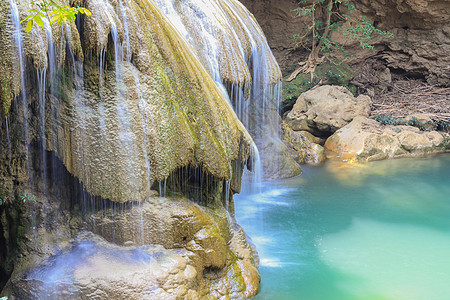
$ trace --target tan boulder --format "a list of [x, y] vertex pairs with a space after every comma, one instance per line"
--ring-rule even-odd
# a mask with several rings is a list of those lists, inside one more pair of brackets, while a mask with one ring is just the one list
[[300, 166], [294, 157], [290, 154], [289, 147], [281, 140], [277, 138], [269, 138], [260, 145], [260, 153], [261, 157], [265, 157], [267, 159], [262, 160], [262, 164], [264, 179], [269, 180], [288, 178], [293, 177], [299, 175], [302, 171]]
[[324, 148], [315, 142], [321, 140], [308, 132], [304, 131], [298, 132], [294, 132], [284, 121], [281, 128], [282, 130], [282, 138], [284, 142], [287, 146], [291, 155], [297, 163], [302, 164], [306, 164], [317, 165], [321, 163], [326, 159], [325, 152]]
[[349, 123], [357, 116], [363, 116], [368, 117], [370, 110], [371, 98], [365, 95], [361, 95], [356, 98], [345, 87], [324, 85], [301, 94], [292, 110], [286, 117], [286, 121], [291, 128], [295, 131], [307, 131], [315, 135], [321, 136], [331, 134]]
[[[222, 206], [203, 207], [181, 197], [163, 198], [158, 197], [148, 199], [142, 203], [128, 204], [107, 203], [103, 210], [87, 213], [84, 228], [92, 231], [83, 231], [71, 240], [67, 240], [68, 233], [62, 231], [58, 236], [59, 247], [44, 257], [40, 254], [27, 253], [30, 258], [22, 267], [17, 269], [2, 294], [13, 299], [199, 299], [211, 294], [217, 298], [243, 299], [257, 294], [260, 278], [257, 269], [259, 259], [253, 246], [248, 243], [246, 234]], [[52, 245], [57, 243], [48, 237], [42, 241]], [[63, 223], [58, 223], [58, 228], [64, 228]]]
[[337, 131], [326, 140], [325, 148], [328, 152], [326, 156], [331, 157], [337, 156], [342, 159], [357, 160], [376, 160], [388, 158], [415, 156], [448, 151], [450, 147], [448, 134], [436, 132], [436, 131], [429, 132], [421, 131], [418, 128], [410, 126], [385, 126], [374, 120], [363, 117], [357, 117], [351, 123]]

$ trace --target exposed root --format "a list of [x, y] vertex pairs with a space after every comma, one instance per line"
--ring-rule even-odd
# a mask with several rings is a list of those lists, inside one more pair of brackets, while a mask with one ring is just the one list
[[317, 66], [324, 62], [324, 61], [326, 57], [322, 56], [321, 58], [315, 57], [310, 55], [307, 61], [302, 62], [298, 63], [300, 67], [292, 73], [286, 81], [290, 82], [290, 81], [294, 80], [300, 73], [308, 74], [309, 72], [311, 76], [311, 82], [312, 82], [315, 70]]

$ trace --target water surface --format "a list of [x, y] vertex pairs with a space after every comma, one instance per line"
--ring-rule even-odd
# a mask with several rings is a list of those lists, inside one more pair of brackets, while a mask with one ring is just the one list
[[425, 158], [387, 160], [363, 164], [344, 164], [337, 162], [329, 162], [319, 167], [305, 167], [302, 175], [292, 179], [276, 182], [264, 183], [261, 194], [243, 194], [236, 197], [236, 218], [256, 244], [261, 260], [260, 273], [262, 277], [260, 294], [254, 299], [278, 299], [413, 300], [450, 299], [450, 153], [433, 157]]

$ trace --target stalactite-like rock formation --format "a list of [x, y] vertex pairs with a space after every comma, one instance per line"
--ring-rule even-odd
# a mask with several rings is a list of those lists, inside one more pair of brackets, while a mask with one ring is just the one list
[[[261, 30], [247, 10], [237, 0], [205, 1], [217, 9], [212, 16], [202, 16], [201, 0], [176, 9], [190, 33], [186, 35], [174, 23], [166, 9], [171, 1], [132, 0], [102, 0], [74, 1], [73, 5], [83, 5], [94, 13], [91, 17], [82, 16], [62, 26], [45, 24], [26, 34], [18, 21], [26, 16], [30, 3], [25, 0], [10, 0], [0, 2], [0, 108], [0, 199], [7, 199], [0, 205], [1, 285], [11, 278], [3, 292], [15, 298], [54, 297], [82, 298], [99, 289], [103, 298], [140, 297], [198, 298], [207, 294], [222, 297], [244, 298], [254, 295], [258, 289], [257, 256], [234, 219], [233, 193], [240, 191], [242, 172], [245, 167], [258, 169], [258, 152], [246, 126], [260, 146], [270, 137], [270, 146], [262, 147], [269, 157], [274, 149], [292, 159], [277, 137], [278, 116], [276, 103], [281, 75]], [[195, 36], [195, 28], [200, 25], [217, 34], [210, 45], [219, 45], [213, 59], [201, 48], [204, 36]], [[135, 264], [141, 264], [138, 282], [126, 281], [122, 275], [110, 277], [115, 266], [133, 275]], [[102, 253], [113, 253], [133, 258], [120, 263], [111, 258], [111, 266], [101, 267]], [[75, 272], [83, 259], [97, 266], [97, 271]], [[59, 269], [57, 261], [76, 257], [71, 269]], [[134, 261], [134, 255], [139, 252], [148, 259]], [[61, 278], [51, 277], [57, 270], [66, 274]], [[294, 161], [292, 175], [301, 170]], [[156, 273], [152, 264], [159, 265], [163, 268]], [[273, 161], [270, 170], [280, 167]], [[109, 283], [121, 281], [116, 287]], [[95, 285], [100, 280], [107, 285]]]

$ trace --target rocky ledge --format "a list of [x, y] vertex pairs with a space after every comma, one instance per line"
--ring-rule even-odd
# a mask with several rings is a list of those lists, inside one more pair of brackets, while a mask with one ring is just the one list
[[338, 158], [344, 160], [367, 161], [401, 157], [411, 157], [450, 151], [450, 135], [446, 132], [438, 131], [434, 121], [422, 114], [411, 115], [404, 118], [387, 118], [379, 120], [369, 119], [372, 99], [365, 95], [355, 97], [345, 87], [325, 85], [310, 90], [300, 95], [292, 110], [286, 116], [286, 122], [282, 127], [283, 139], [290, 149], [291, 154], [298, 163], [318, 164], [327, 158]]
[[396, 126], [392, 125], [383, 125], [375, 120], [360, 116], [358, 116], [350, 123], [337, 131], [326, 140], [325, 147], [327, 151], [327, 157], [338, 157], [342, 159], [359, 160], [377, 160], [389, 158], [421, 156], [422, 155], [444, 152], [450, 150], [450, 137], [448, 133], [433, 131], [422, 131], [417, 127], [401, 125]]

